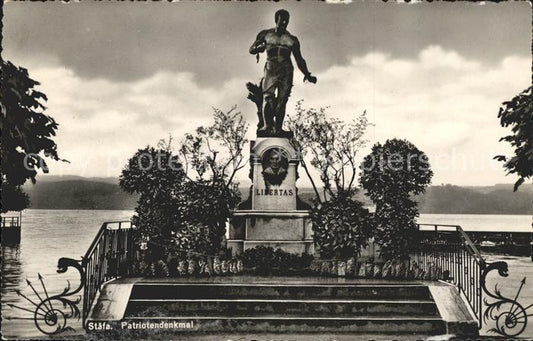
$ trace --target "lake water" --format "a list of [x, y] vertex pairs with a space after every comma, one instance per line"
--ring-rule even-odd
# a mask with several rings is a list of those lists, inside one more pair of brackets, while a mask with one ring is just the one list
[[488, 215], [466, 214], [421, 214], [417, 222], [420, 223], [433, 224], [459, 225], [466, 231], [480, 231], [503, 232], [533, 232], [532, 224], [533, 220], [531, 215]]
[[[33, 284], [39, 293], [44, 293], [38, 280], [38, 272], [42, 275], [47, 290], [50, 295], [61, 293], [69, 280], [73, 289], [79, 284], [78, 273], [72, 269], [63, 274], [56, 273], [58, 258], [65, 257], [80, 259], [84, 255], [100, 227], [104, 221], [129, 220], [133, 212], [128, 211], [72, 210], [34, 210], [30, 209], [23, 212], [22, 217], [21, 244], [17, 247], [2, 246], [2, 285], [1, 289], [2, 323], [2, 332], [4, 336], [9, 338], [28, 337], [43, 337], [30, 320], [5, 320], [6, 317], [26, 318], [34, 316], [29, 312], [11, 308], [6, 304], [11, 303], [32, 310], [34, 306], [16, 294], [14, 290], [19, 289], [30, 298], [35, 300], [35, 295], [26, 283], [26, 278]], [[82, 331], [81, 323], [69, 323], [78, 331]]]
[[[58, 259], [64, 257], [79, 259], [86, 251], [102, 223], [106, 221], [129, 220], [133, 211], [77, 210], [29, 210], [23, 211], [21, 244], [16, 247], [2, 246], [2, 281], [1, 285], [2, 331], [3, 336], [9, 338], [31, 337], [38, 338], [43, 336], [36, 330], [32, 320], [10, 319], [8, 318], [32, 318], [32, 313], [11, 308], [7, 304], [14, 304], [32, 310], [33, 306], [15, 293], [17, 289], [31, 298], [36, 297], [26, 283], [26, 279], [33, 283], [39, 293], [43, 293], [38, 280], [38, 272], [42, 275], [49, 295], [60, 293], [69, 280], [74, 288], [78, 283], [77, 273], [70, 271], [64, 274], [55, 273]], [[521, 215], [461, 215], [423, 214], [419, 219], [419, 223], [455, 224], [460, 225], [466, 230], [509, 231], [531, 231], [531, 216]], [[509, 283], [506, 289], [512, 294], [516, 292], [516, 287], [523, 276], [530, 276], [529, 282], [523, 290], [521, 297], [526, 306], [533, 303], [533, 264], [529, 258], [505, 257], [510, 266], [510, 278], [505, 279], [505, 283]], [[81, 333], [81, 323], [68, 323]], [[533, 337], [533, 321], [526, 334]], [[502, 258], [491, 256], [491, 261]]]

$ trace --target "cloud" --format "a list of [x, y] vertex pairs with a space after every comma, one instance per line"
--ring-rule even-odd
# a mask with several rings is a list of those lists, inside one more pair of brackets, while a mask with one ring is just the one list
[[376, 52], [352, 58], [349, 64], [331, 67], [318, 75], [319, 81], [315, 87], [297, 84], [293, 92], [293, 98], [304, 98], [307, 107], [330, 106], [331, 114], [347, 120], [366, 109], [374, 126], [369, 133], [372, 143], [395, 137], [408, 139], [428, 154], [435, 171], [434, 183], [481, 184], [514, 181], [505, 177], [501, 164], [491, 159], [494, 155], [511, 152], [507, 145], [497, 142], [499, 138], [509, 132], [499, 126], [497, 115], [500, 104], [516, 95], [530, 84], [531, 58], [508, 56], [495, 64], [486, 64], [466, 58], [455, 51], [432, 45], [422, 49], [414, 59], [398, 59], [384, 53]]
[[[415, 58], [398, 58], [385, 53], [377, 52], [353, 56], [347, 64], [333, 66], [317, 74], [319, 80], [316, 85], [302, 83], [303, 76], [296, 70], [293, 92], [288, 107], [290, 113], [296, 101], [303, 98], [307, 107], [329, 106], [332, 115], [348, 120], [366, 110], [375, 126], [368, 133], [372, 143], [394, 137], [408, 139], [428, 154], [435, 172], [434, 183], [481, 184], [514, 181], [505, 177], [501, 165], [491, 160], [493, 155], [509, 152], [508, 148], [497, 140], [508, 132], [499, 126], [497, 115], [500, 104], [526, 88], [530, 82], [530, 57], [508, 56], [493, 65], [464, 57], [455, 51], [433, 45], [420, 50]], [[43, 83], [39, 88], [49, 96], [49, 112], [60, 124], [57, 138], [60, 154], [73, 163], [51, 165], [51, 173], [76, 174], [87, 176], [117, 176], [129, 156], [147, 144], [155, 144], [170, 133], [177, 139], [193, 129], [210, 121], [213, 106], [226, 110], [237, 104], [250, 123], [250, 139], [254, 134], [256, 121], [255, 108], [246, 98], [245, 79], [238, 78], [230, 79], [218, 87], [203, 86], [191, 72], [159, 71], [150, 76], [134, 81], [114, 82], [103, 78], [86, 80], [72, 70], [54, 63], [29, 68], [31, 76]], [[248, 172], [241, 172], [241, 178], [245, 179]]]
[[480, 66], [478, 62], [467, 60], [454, 51], [447, 51], [438, 46], [432, 45], [420, 52], [419, 59], [422, 67], [429, 70], [441, 69], [457, 71], [471, 71], [479, 68]]
[[[60, 125], [56, 140], [61, 156], [69, 160], [70, 164], [51, 162], [51, 174], [77, 174], [87, 176], [118, 176], [127, 159], [138, 149], [148, 145], [156, 145], [159, 139], [167, 138], [170, 133], [177, 140], [181, 139], [184, 133], [194, 130], [197, 126], [209, 124], [213, 106], [226, 111], [238, 103], [241, 108], [253, 107], [246, 102], [245, 80], [233, 79], [216, 88], [200, 87], [192, 73], [161, 71], [149, 77], [133, 82], [114, 82], [103, 78], [87, 80], [77, 75], [72, 70], [56, 65], [30, 69], [30, 76], [41, 83], [39, 89], [48, 95], [48, 114], [52, 115]], [[253, 114], [249, 121], [253, 120], [255, 109], [247, 111]]]

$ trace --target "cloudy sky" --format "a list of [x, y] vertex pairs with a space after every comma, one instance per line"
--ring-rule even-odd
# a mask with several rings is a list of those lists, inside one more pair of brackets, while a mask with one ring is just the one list
[[[255, 106], [246, 100], [245, 82], [261, 79], [264, 56], [258, 65], [248, 49], [259, 30], [274, 26], [274, 12], [283, 7], [292, 14], [288, 30], [298, 37], [310, 70], [318, 77], [318, 84], [303, 84], [301, 74], [295, 72], [295, 85], [288, 105], [289, 115], [297, 99], [303, 99], [306, 107], [330, 106], [330, 114], [348, 120], [365, 110], [374, 124], [368, 135], [372, 143], [395, 137], [408, 139], [428, 154], [435, 173], [433, 184], [483, 185], [514, 182], [491, 157], [497, 155], [511, 150], [497, 139], [508, 132], [499, 126], [497, 116], [499, 105], [528, 87], [531, 82], [531, 8], [528, 2], [510, 2], [498, 4], [442, 3], [401, 4], [367, 1], [348, 4], [304, 3], [212, 3], [200, 2], [154, 3], [88, 2], [82, 3], [6, 3], [4, 7], [4, 58], [29, 69], [30, 75], [41, 83], [40, 90], [48, 95], [48, 112], [61, 124], [56, 139], [61, 155], [72, 163], [53, 163], [50, 168], [53, 174], [71, 174], [92, 177], [118, 176], [127, 159], [139, 148], [172, 134], [177, 139], [195, 127], [209, 122], [214, 107], [226, 110], [236, 104], [254, 128], [256, 124]], [[243, 171], [240, 178], [245, 179], [248, 172]], [[251, 139], [256, 129], [250, 129]]]

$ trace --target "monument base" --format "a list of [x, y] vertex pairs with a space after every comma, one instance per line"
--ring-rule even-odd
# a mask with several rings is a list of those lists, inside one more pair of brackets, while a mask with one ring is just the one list
[[266, 246], [296, 254], [314, 254], [311, 220], [307, 209], [298, 209], [304, 207], [298, 197], [296, 183], [298, 176], [297, 168], [300, 156], [291, 144], [288, 138], [280, 137], [258, 137], [255, 141], [251, 141], [250, 153], [251, 157], [251, 167], [250, 178], [252, 182], [249, 199], [240, 204], [240, 209], [234, 211], [231, 221], [227, 246], [231, 248], [234, 255], [240, 254], [247, 250], [260, 246]]
[[275, 249], [279, 248], [287, 252], [298, 254], [314, 254], [314, 248], [311, 222], [308, 210], [275, 211], [270, 210], [238, 210], [234, 212], [227, 244], [231, 248], [234, 255], [238, 255], [247, 250], [261, 245], [274, 248]]

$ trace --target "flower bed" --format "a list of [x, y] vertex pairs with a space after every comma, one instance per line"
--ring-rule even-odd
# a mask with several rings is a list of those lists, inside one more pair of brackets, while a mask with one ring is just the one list
[[142, 261], [136, 264], [133, 270], [132, 276], [159, 277], [201, 277], [243, 275], [308, 276], [359, 278], [392, 279], [447, 280], [449, 274], [435, 263], [426, 271], [414, 260], [391, 260], [384, 262], [371, 257], [351, 258], [342, 260], [334, 259], [329, 260], [315, 259], [308, 255], [294, 255], [270, 248], [250, 250], [241, 257], [226, 258], [217, 256], [195, 257], [179, 260], [174, 258], [168, 262], [160, 260], [153, 262]]
[[205, 257], [191, 257], [183, 260], [173, 259], [167, 262], [160, 260], [152, 262], [141, 261], [134, 267], [133, 276], [160, 277], [205, 276], [230, 275], [240, 274], [244, 272], [244, 268], [242, 259], [238, 258], [223, 259], [217, 256], [212, 257], [209, 256]]
[[345, 260], [323, 260], [317, 259], [313, 260], [310, 266], [310, 273], [316, 275], [332, 277], [361, 278], [405, 279], [437, 280], [441, 279], [446, 280], [449, 274], [445, 272], [435, 263], [428, 271], [422, 269], [416, 261], [411, 260], [399, 261], [401, 260], [376, 261], [372, 258], [358, 258], [350, 258]]

